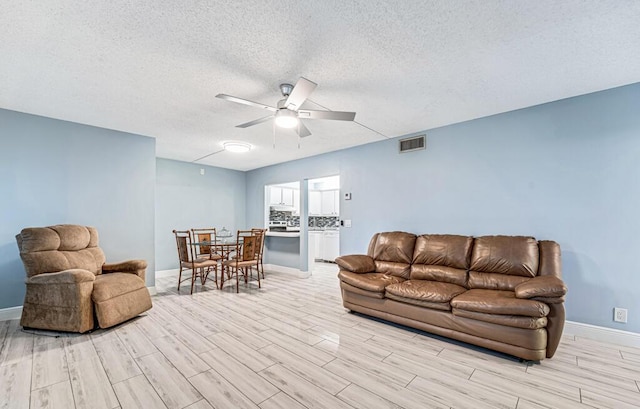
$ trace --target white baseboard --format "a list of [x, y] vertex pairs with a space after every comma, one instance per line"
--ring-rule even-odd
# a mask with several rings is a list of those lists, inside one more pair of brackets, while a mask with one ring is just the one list
[[147, 286], [147, 288], [149, 292], [150, 295], [153, 296], [157, 294], [157, 290], [155, 286]]
[[265, 271], [272, 271], [286, 274], [293, 275], [299, 278], [309, 278], [311, 275], [311, 273], [307, 271], [302, 271], [298, 269], [289, 267], [271, 264], [264, 264]]
[[156, 271], [155, 274], [155, 278], [160, 278], [178, 276], [179, 272], [179, 269], [171, 269], [169, 270], [164, 270]]
[[564, 333], [586, 338], [598, 341], [611, 343], [619, 345], [640, 348], [640, 334], [632, 332], [598, 326], [570, 321], [565, 321]]
[[21, 318], [22, 310], [22, 306], [15, 306], [17, 307], [13, 307], [2, 309], [0, 309], [0, 321], [5, 321], [9, 320], [20, 319]]

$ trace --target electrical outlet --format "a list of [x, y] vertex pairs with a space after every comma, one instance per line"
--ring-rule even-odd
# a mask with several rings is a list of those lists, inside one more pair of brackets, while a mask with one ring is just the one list
[[614, 321], [616, 322], [627, 323], [627, 313], [628, 313], [627, 309], [619, 308], [614, 308]]

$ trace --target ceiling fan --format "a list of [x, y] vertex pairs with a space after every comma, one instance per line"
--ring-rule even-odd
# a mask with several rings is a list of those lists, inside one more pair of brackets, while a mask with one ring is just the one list
[[332, 120], [353, 121], [355, 117], [355, 112], [331, 111], [314, 110], [300, 109], [302, 105], [317, 86], [317, 84], [305, 78], [300, 77], [295, 86], [286, 83], [279, 86], [280, 90], [284, 98], [278, 101], [277, 106], [275, 107], [259, 103], [225, 94], [219, 94], [215, 97], [233, 102], [253, 106], [271, 111], [275, 113], [246, 123], [235, 126], [239, 128], [245, 128], [265, 122], [274, 119], [275, 125], [284, 128], [295, 128], [299, 137], [305, 137], [312, 134], [302, 121], [302, 119], [319, 119]]

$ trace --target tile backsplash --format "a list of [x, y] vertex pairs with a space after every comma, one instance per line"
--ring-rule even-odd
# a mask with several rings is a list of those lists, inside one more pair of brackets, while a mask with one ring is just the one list
[[[309, 216], [309, 220], [308, 227], [312, 229], [314, 228], [318, 229], [327, 228], [339, 228], [339, 217], [335, 216]], [[293, 216], [293, 212], [289, 211], [282, 211], [270, 210], [269, 221], [285, 221], [291, 226], [300, 226], [300, 216]]]
[[289, 224], [293, 226], [300, 226], [300, 216], [294, 216], [292, 211], [282, 211], [270, 210], [269, 221], [285, 221]]
[[310, 216], [309, 221], [308, 228], [335, 228], [339, 227], [339, 218], [336, 216]]

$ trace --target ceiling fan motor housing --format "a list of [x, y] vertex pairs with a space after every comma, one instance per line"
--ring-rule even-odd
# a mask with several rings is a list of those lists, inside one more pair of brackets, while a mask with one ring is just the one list
[[281, 83], [279, 89], [280, 87], [281, 92], [284, 97], [288, 97], [291, 93], [293, 89], [294, 88], [292, 84], [284, 83], [282, 85]]

